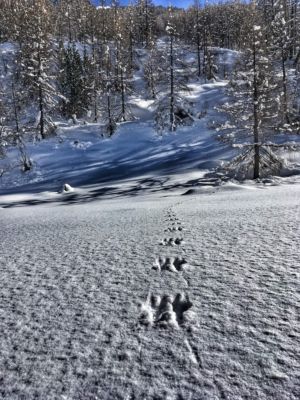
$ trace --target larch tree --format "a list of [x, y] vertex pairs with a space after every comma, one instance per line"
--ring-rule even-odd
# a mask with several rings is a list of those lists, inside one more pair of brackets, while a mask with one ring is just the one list
[[143, 45], [147, 47], [149, 46], [151, 39], [151, 32], [153, 32], [153, 12], [154, 6], [152, 0], [137, 0], [135, 5], [136, 9], [136, 22], [137, 34], [138, 42]]
[[131, 75], [132, 71], [131, 68], [133, 68], [130, 49], [130, 30], [125, 29], [126, 25], [121, 14], [119, 15], [116, 24], [116, 29], [114, 41], [114, 54], [115, 88], [118, 95], [116, 99], [118, 111], [118, 115], [117, 118], [118, 122], [124, 122], [132, 118], [130, 107], [128, 105], [128, 95], [132, 92]]
[[285, 0], [276, 0], [273, 6], [273, 21], [271, 22], [271, 26], [272, 42], [271, 42], [274, 58], [279, 60], [279, 66], [281, 78], [282, 94], [281, 98], [282, 112], [282, 120], [283, 124], [290, 124], [289, 107], [288, 81], [287, 70], [287, 63], [289, 56], [291, 45], [291, 39], [289, 33], [289, 24], [286, 19]]
[[225, 103], [220, 109], [230, 116], [230, 121], [226, 121], [220, 128], [223, 133], [222, 138], [226, 138], [241, 150], [241, 154], [235, 159], [232, 165], [236, 167], [246, 176], [251, 170], [253, 179], [261, 178], [262, 172], [267, 173], [280, 167], [280, 162], [272, 150], [274, 147], [271, 141], [276, 131], [278, 124], [278, 114], [280, 106], [280, 94], [279, 85], [274, 72], [267, 46], [264, 30], [259, 23], [260, 17], [254, 7], [252, 19], [249, 23], [247, 42], [247, 47], [240, 62], [236, 75], [231, 82], [229, 93], [232, 97], [232, 101]]
[[146, 63], [145, 61], [143, 70], [144, 74], [144, 77], [150, 98], [156, 99], [159, 91], [160, 76], [161, 77], [163, 72], [164, 58], [162, 52], [158, 50], [156, 40], [153, 38], [150, 42], [149, 48], [149, 52], [147, 56]]
[[62, 99], [62, 112], [65, 117], [71, 118], [75, 121], [88, 113], [93, 97], [93, 81], [92, 61], [85, 50], [82, 56], [74, 43], [66, 48], [62, 47], [60, 57], [60, 77], [59, 77], [61, 92], [63, 96]]
[[99, 97], [100, 101], [100, 111], [102, 123], [101, 126], [102, 135], [106, 137], [112, 137], [115, 132], [117, 128], [117, 118], [116, 95], [116, 89], [114, 69], [113, 63], [114, 55], [112, 50], [110, 46], [106, 45], [104, 56], [104, 65], [101, 73], [102, 89], [101, 93]]
[[187, 66], [183, 59], [182, 55], [177, 42], [177, 36], [176, 27], [173, 20], [173, 10], [169, 9], [169, 21], [166, 28], [167, 37], [166, 48], [161, 58], [162, 61], [160, 78], [160, 95], [158, 98], [158, 103], [156, 117], [156, 126], [159, 131], [169, 130], [170, 131], [176, 131], [178, 125], [184, 124], [192, 120], [190, 113], [189, 107], [182, 94], [185, 91], [189, 91], [187, 84], [188, 81]]
[[194, 23], [194, 39], [196, 47], [197, 70], [197, 74], [198, 78], [200, 78], [202, 74], [201, 56], [202, 38], [201, 16], [200, 9], [200, 4], [199, 0], [195, 0], [194, 5], [195, 22]]
[[[16, 54], [12, 49], [6, 56], [2, 55], [3, 73], [0, 77], [0, 157], [4, 155], [6, 147], [11, 146], [17, 146], [19, 153], [21, 170], [25, 172], [31, 170], [32, 166], [32, 162], [27, 152], [25, 142], [26, 138], [24, 126], [23, 126], [25, 110], [24, 109], [23, 103], [26, 99], [26, 93], [23, 88], [19, 78], [19, 67], [16, 62]], [[12, 48], [16, 51], [16, 45]]]
[[56, 86], [55, 77], [55, 62], [53, 39], [51, 32], [52, 20], [52, 15], [51, 4], [46, 0], [37, 0], [25, 5], [24, 14], [25, 22], [24, 29], [21, 33], [21, 46], [19, 54], [19, 59], [21, 67], [21, 77], [23, 82], [29, 93], [29, 97], [36, 103], [38, 111], [36, 122], [36, 128], [38, 129], [40, 138], [44, 138], [55, 130], [55, 125], [52, 120], [51, 114], [58, 102], [59, 94]]

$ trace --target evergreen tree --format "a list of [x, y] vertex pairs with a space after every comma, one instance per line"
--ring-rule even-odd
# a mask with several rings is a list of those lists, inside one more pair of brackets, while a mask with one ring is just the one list
[[200, 10], [200, 5], [199, 0], [195, 0], [194, 7], [195, 11], [194, 36], [195, 43], [196, 47], [197, 61], [197, 74], [198, 78], [200, 78], [202, 73], [201, 68], [201, 40], [202, 42], [201, 33]]
[[19, 60], [21, 67], [21, 78], [28, 92], [28, 97], [32, 99], [37, 104], [38, 114], [36, 120], [36, 128], [38, 128], [40, 137], [44, 138], [55, 130], [55, 126], [51, 118], [51, 114], [57, 104], [59, 95], [56, 87], [54, 74], [55, 70], [55, 66], [53, 60], [55, 60], [54, 49], [52, 45], [51, 24], [51, 7], [47, 0], [38, 0], [25, 6], [24, 12], [26, 17], [23, 28], [22, 38], [20, 38], [21, 46], [19, 54]]
[[176, 28], [173, 22], [173, 11], [169, 10], [170, 14], [169, 22], [166, 28], [167, 38], [167, 55], [162, 57], [162, 70], [160, 76], [160, 84], [163, 95], [159, 97], [156, 119], [156, 125], [158, 130], [163, 130], [167, 129], [171, 131], [175, 131], [178, 125], [182, 124], [188, 120], [191, 120], [189, 108], [181, 94], [184, 91], [188, 90], [187, 84], [188, 78], [186, 74], [182, 71], [186, 71], [187, 67], [181, 58], [180, 50], [176, 44], [176, 37], [177, 35]]
[[152, 0], [136, 0], [136, 8], [137, 12], [136, 17], [137, 31], [138, 43], [145, 45], [147, 48], [150, 44], [151, 38], [151, 34], [153, 31], [153, 24], [154, 14], [153, 16], [154, 6]]
[[117, 116], [115, 104], [115, 93], [114, 76], [112, 72], [112, 55], [111, 49], [107, 45], [105, 53], [105, 69], [103, 72], [103, 78], [104, 84], [103, 91], [102, 114], [104, 118], [104, 133], [110, 138], [115, 132], [117, 128]]
[[161, 52], [158, 50], [156, 42], [152, 39], [149, 49], [149, 54], [144, 66], [144, 76], [151, 99], [156, 99], [159, 89], [160, 78], [164, 72], [162, 67], [164, 63], [164, 58]]
[[223, 140], [227, 138], [237, 147], [242, 149], [242, 153], [235, 161], [239, 166], [246, 176], [249, 170], [253, 170], [253, 178], [256, 179], [262, 175], [262, 172], [267, 173], [280, 166], [280, 162], [272, 150], [272, 145], [270, 142], [276, 130], [278, 123], [278, 112], [280, 101], [278, 86], [266, 44], [263, 28], [257, 24], [259, 17], [258, 13], [254, 9], [252, 19], [252, 27], [248, 34], [248, 47], [245, 52], [235, 76], [231, 82], [230, 93], [233, 97], [233, 101], [228, 102], [221, 107], [221, 110], [226, 112], [232, 120], [222, 125], [220, 129], [224, 132], [229, 131], [229, 136], [223, 135]]
[[115, 86], [117, 97], [116, 97], [118, 112], [117, 120], [120, 122], [124, 122], [132, 118], [131, 110], [128, 105], [128, 95], [132, 93], [131, 75], [131, 71], [132, 61], [131, 57], [129, 36], [127, 36], [128, 31], [124, 29], [125, 25], [120, 15], [116, 25], [115, 50], [115, 55], [114, 59], [115, 69]]
[[92, 100], [92, 93], [91, 70], [90, 72], [91, 64], [88, 56], [86, 52], [82, 58], [74, 43], [65, 49], [63, 47], [61, 56], [60, 79], [61, 91], [64, 97], [62, 103], [62, 113], [68, 118], [72, 117], [75, 121], [77, 117], [81, 117], [88, 112]]
[[24, 98], [24, 92], [18, 80], [18, 69], [16, 63], [15, 64], [11, 58], [7, 60], [8, 65], [5, 69], [5, 75], [1, 76], [0, 93], [0, 157], [5, 155], [5, 149], [9, 146], [17, 146], [20, 157], [20, 165], [23, 172], [29, 171], [32, 167], [32, 163], [26, 149], [24, 133], [25, 131], [21, 120], [24, 115], [22, 115], [22, 102]]
[[286, 13], [284, 5], [286, 0], [276, 0], [273, 6], [273, 21], [271, 22], [272, 44], [272, 49], [274, 53], [275, 59], [279, 59], [279, 66], [281, 75], [282, 97], [281, 95], [282, 115], [282, 122], [285, 124], [289, 124], [290, 120], [289, 112], [288, 89], [288, 84], [287, 69], [286, 64], [289, 56], [291, 45], [291, 40], [289, 34], [289, 25], [286, 19], [285, 15]]

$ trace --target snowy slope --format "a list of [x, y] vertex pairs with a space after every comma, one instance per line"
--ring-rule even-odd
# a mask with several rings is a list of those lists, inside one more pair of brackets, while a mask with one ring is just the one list
[[[19, 156], [15, 148], [8, 149], [6, 158], [0, 160], [0, 194], [15, 193], [49, 192], [53, 193], [59, 191], [64, 183], [85, 190], [92, 185], [95, 189], [107, 193], [123, 187], [125, 191], [143, 189], [145, 180], [153, 187], [167, 190], [184, 184], [188, 187], [193, 179], [195, 185], [204, 174], [232, 158], [239, 151], [216, 139], [219, 133], [212, 128], [221, 117], [214, 108], [226, 100], [226, 86], [228, 81], [219, 79], [208, 83], [191, 78], [189, 84], [190, 92], [183, 95], [191, 104], [195, 119], [192, 126], [180, 127], [176, 132], [160, 135], [154, 130], [155, 102], [149, 98], [143, 77], [143, 67], [148, 56], [144, 49], [137, 49], [137, 67], [133, 79], [136, 93], [128, 98], [128, 103], [135, 117], [133, 121], [119, 124], [117, 132], [110, 140], [102, 137], [103, 130], [101, 124], [93, 124], [82, 121], [77, 125], [70, 124], [65, 121], [58, 121], [58, 136], [41, 141], [28, 140], [26, 144], [27, 151], [33, 163], [32, 171], [22, 173], [18, 164]], [[238, 52], [226, 49], [214, 49], [221, 64], [229, 72], [238, 56]], [[292, 163], [295, 173], [300, 172], [300, 152], [284, 156]], [[186, 50], [186, 62], [192, 66], [195, 64], [195, 55]], [[3, 48], [9, 55], [15, 50], [10, 43]], [[163, 49], [166, 45], [164, 40], [159, 40], [159, 46]], [[299, 135], [288, 139], [299, 141]], [[1, 174], [3, 168], [7, 173]]]
[[[131, 99], [132, 109], [138, 119], [132, 122], [125, 123], [120, 125], [117, 133], [110, 139], [102, 139], [101, 134], [101, 127], [97, 124], [78, 125], [69, 127], [61, 124], [58, 137], [34, 143], [28, 143], [27, 149], [34, 163], [34, 170], [26, 174], [22, 174], [16, 169], [14, 173], [4, 174], [0, 181], [0, 188], [7, 190], [13, 187], [13, 191], [36, 190], [57, 190], [65, 180], [75, 186], [93, 184], [101, 184], [127, 178], [148, 175], [165, 175], [185, 171], [211, 168], [219, 164], [222, 159], [230, 158], [232, 151], [229, 147], [216, 141], [214, 130], [207, 129], [207, 123], [211, 117], [207, 115], [202, 119], [196, 121], [194, 126], [179, 129], [176, 133], [160, 135], [155, 131], [152, 123], [153, 113], [151, 109], [152, 101], [148, 101], [135, 97]], [[201, 108], [201, 102], [216, 104], [223, 96], [225, 82], [217, 82], [212, 84], [201, 85], [191, 84], [192, 91], [190, 97], [192, 101], [197, 101], [197, 107]], [[3, 162], [12, 165], [17, 156], [15, 151], [11, 151]]]
[[88, 204], [42, 206], [0, 209], [1, 230], [0, 249], [1, 278], [0, 283], [0, 399], [90, 399], [209, 400], [226, 399], [295, 400], [300, 398], [299, 247], [299, 210], [300, 184], [266, 188], [229, 186], [226, 190], [187, 196], [156, 194], [111, 201], [99, 201]]

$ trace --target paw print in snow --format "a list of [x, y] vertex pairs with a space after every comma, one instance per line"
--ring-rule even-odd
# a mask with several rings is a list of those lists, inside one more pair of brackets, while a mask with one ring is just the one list
[[163, 257], [159, 257], [155, 262], [153, 266], [153, 269], [155, 269], [159, 271], [163, 271], [178, 272], [183, 271], [187, 265], [187, 261], [183, 258], [176, 257], [176, 258], [169, 257], [165, 258]]
[[170, 238], [168, 239], [164, 238], [161, 242], [160, 244], [164, 246], [170, 246], [181, 245], [183, 242], [183, 238]]
[[189, 311], [193, 305], [188, 296], [182, 293], [178, 293], [175, 297], [168, 295], [164, 295], [161, 299], [160, 296], [150, 295], [145, 303], [141, 307], [141, 313], [139, 319], [140, 323], [147, 326], [169, 327], [178, 328], [184, 325], [192, 319], [192, 315]]

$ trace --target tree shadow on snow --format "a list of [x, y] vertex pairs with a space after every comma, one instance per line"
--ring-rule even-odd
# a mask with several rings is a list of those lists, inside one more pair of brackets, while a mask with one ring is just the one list
[[0, 206], [5, 209], [20, 207], [46, 205], [54, 204], [57, 205], [71, 205], [88, 203], [99, 200], [115, 199], [123, 197], [134, 197], [142, 194], [159, 193], [164, 194], [169, 191], [172, 196], [172, 191], [182, 189], [184, 194], [189, 194], [189, 192], [184, 189], [198, 188], [203, 186], [210, 187], [220, 186], [220, 179], [217, 177], [204, 177], [197, 179], [188, 180], [185, 182], [177, 183], [166, 177], [150, 177], [148, 178], [138, 179], [130, 184], [127, 183], [119, 186], [93, 187], [77, 192], [67, 193], [63, 193], [59, 196], [52, 198], [41, 198], [21, 200], [14, 201], [10, 203], [0, 203]]

